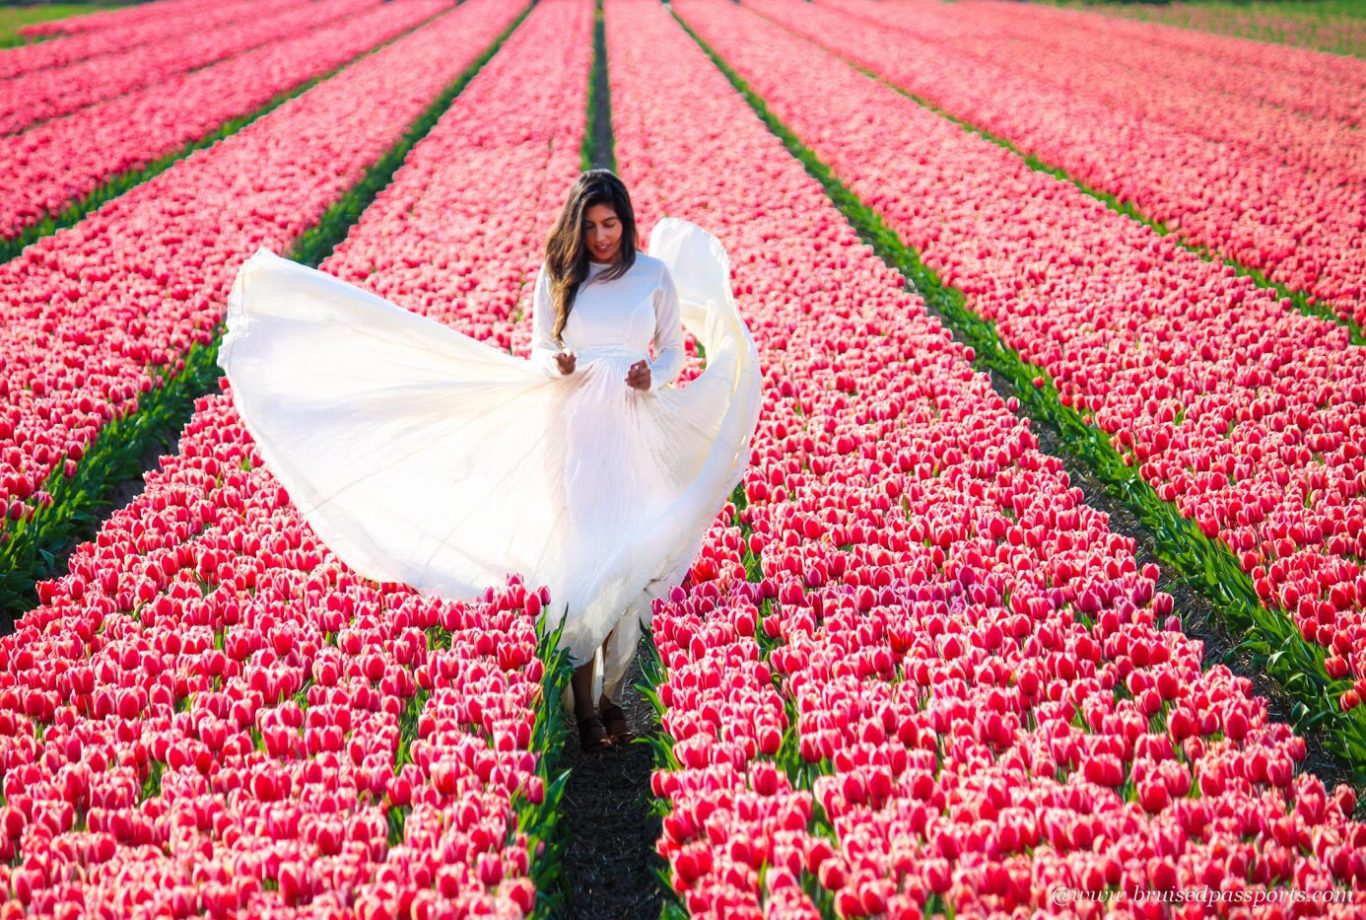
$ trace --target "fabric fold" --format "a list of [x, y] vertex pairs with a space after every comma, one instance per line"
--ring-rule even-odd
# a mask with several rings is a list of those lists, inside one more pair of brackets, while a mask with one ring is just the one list
[[581, 348], [575, 374], [553, 378], [540, 363], [509, 354], [335, 277], [261, 248], [242, 264], [229, 295], [227, 327], [217, 360], [229, 379], [233, 403], [264, 461], [322, 542], [355, 571], [374, 580], [407, 583], [423, 594], [464, 600], [519, 572], [530, 586], [549, 586], [551, 626], [568, 610], [563, 643], [576, 664], [584, 663], [625, 615], [649, 625], [651, 601], [681, 581], [711, 523], [744, 473], [758, 416], [761, 380], [755, 346], [730, 293], [728, 258], [718, 241], [695, 224], [666, 217], [652, 229], [650, 253], [666, 261], [678, 288], [681, 322], [706, 347], [707, 368], [689, 384], [639, 392], [623, 384], [627, 366], [646, 355], [618, 346]]

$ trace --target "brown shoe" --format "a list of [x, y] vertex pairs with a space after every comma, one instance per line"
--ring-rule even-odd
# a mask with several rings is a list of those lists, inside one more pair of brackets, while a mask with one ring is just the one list
[[600, 704], [599, 710], [602, 721], [613, 742], [619, 745], [627, 743], [634, 738], [634, 734], [630, 729], [623, 710], [615, 704], [609, 703]]
[[578, 719], [578, 725], [582, 752], [587, 753], [603, 753], [614, 749], [615, 745], [613, 739], [605, 727], [599, 716], [595, 715]]

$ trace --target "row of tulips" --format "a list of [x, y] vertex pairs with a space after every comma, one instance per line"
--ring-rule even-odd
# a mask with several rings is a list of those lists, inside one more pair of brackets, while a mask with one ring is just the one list
[[[0, 393], [7, 403], [0, 424], [0, 499], [8, 510], [0, 541], [5, 605], [12, 610], [34, 575], [46, 572], [43, 550], [62, 545], [70, 529], [132, 457], [136, 459], [164, 419], [162, 406], [205, 391], [218, 376], [209, 353], [237, 265], [260, 245], [284, 251], [305, 231], [325, 237], [347, 223], [369, 169], [403, 152], [436, 116], [523, 9], [497, 0], [471, 0], [365, 59], [108, 204], [72, 228], [40, 240], [0, 268], [5, 336], [0, 343]], [[204, 202], [216, 202], [213, 221], [204, 221]]]
[[[1096, 892], [1192, 886], [1331, 890], [1340, 913], [1366, 905], [1366, 827], [1352, 821], [1353, 795], [1297, 770], [1306, 748], [1226, 667], [1200, 671], [1201, 646], [1183, 636], [1155, 566], [1137, 567], [1132, 540], [1113, 533], [1019, 419], [893, 271], [881, 262], [664, 9], [646, 0], [607, 0], [606, 13], [615, 148], [645, 225], [662, 212], [694, 217], [715, 230], [735, 259], [732, 277], [765, 364], [765, 404], [735, 524], [714, 527], [688, 587], [655, 607], [653, 629], [660, 662], [654, 677], [665, 747], [652, 785], [667, 809], [658, 845], [681, 903], [693, 916], [915, 916], [924, 911], [1049, 911], [1055, 885]], [[1073, 905], [1078, 915], [1099, 915], [1099, 900]]]
[[[1017, 16], [1002, 16], [1007, 7], [996, 0], [987, 0], [968, 10], [943, 10], [927, 4], [897, 4], [917, 14], [895, 20], [902, 29], [914, 20], [918, 37], [938, 42], [962, 39], [973, 52], [1002, 42], [1026, 40], [1046, 54], [1063, 47], [1085, 58], [1079, 64], [1114, 67], [1106, 72], [1122, 77], [1129, 70], [1150, 69], [1155, 89], [1175, 93], [1182, 77], [1199, 85], [1188, 86], [1192, 101], [1199, 92], [1225, 92], [1242, 103], [1264, 105], [1309, 116], [1307, 124], [1320, 119], [1355, 126], [1366, 120], [1366, 100], [1359, 95], [1366, 86], [1366, 62], [1153, 26], [1047, 6], [1016, 9]], [[859, 0], [818, 0], [822, 5], [874, 19], [877, 11]], [[1105, 92], [1105, 88], [1069, 82], [1079, 93]]]
[[[73, 575], [8, 638], [5, 767], [5, 890], [31, 916], [195, 915], [309, 916], [392, 916], [414, 902], [442, 911], [501, 908], [505, 915], [523, 915], [535, 901], [531, 864], [546, 855], [548, 815], [558, 794], [536, 755], [557, 743], [553, 706], [565, 664], [539, 657], [534, 617], [545, 597], [514, 584], [467, 603], [437, 602], [378, 589], [343, 570], [295, 523], [252, 521], [268, 503], [287, 508], [287, 499], [263, 471], [238, 470], [228, 478], [239, 506], [222, 509], [198, 546], [158, 547], [129, 579], [135, 590]], [[249, 439], [229, 416], [203, 412], [208, 427], [186, 431], [196, 450], [249, 455]], [[232, 572], [205, 594], [198, 572], [207, 557]], [[233, 538], [252, 548], [266, 537], [274, 547], [233, 566]], [[203, 470], [168, 467], [165, 483], [204, 478]], [[179, 489], [188, 506], [209, 505], [197, 484]], [[132, 541], [114, 525], [111, 547]], [[174, 544], [175, 532], [143, 531]], [[176, 569], [170, 576], [145, 574], [151, 567]]]
[[[182, 13], [197, 17], [212, 17], [215, 12], [230, 12], [230, 17], [225, 19], [209, 18], [208, 22], [215, 25], [235, 19], [242, 15], [242, 8], [256, 5], [250, 0], [224, 3], [219, 0], [161, 0], [156, 7], [140, 4], [120, 9], [107, 9], [19, 26], [17, 32], [26, 37], [91, 35], [108, 31], [116, 31], [137, 36], [143, 28], [154, 27], [165, 30], [168, 16], [179, 17]], [[96, 54], [110, 49], [100, 45]]]
[[298, 35], [302, 31], [317, 29], [377, 5], [377, 0], [331, 0], [325, 5], [299, 0], [286, 5], [266, 8], [253, 17], [189, 35], [171, 34], [165, 40], [53, 68], [28, 73], [6, 80], [0, 103], [0, 134], [13, 134], [50, 119], [59, 117], [140, 88], [162, 84], [180, 75], [247, 52], [254, 48]]
[[[1349, 89], [1351, 64], [1346, 78], [1332, 70], [1337, 61], [1325, 55], [1323, 70], [1337, 78], [1336, 85], [1278, 71], [1268, 72], [1211, 60], [1201, 54], [1138, 46], [1120, 33], [1066, 28], [1067, 21], [1048, 16], [1009, 16], [1005, 5], [988, 4], [965, 11], [950, 10], [947, 14], [928, 6], [891, 11], [885, 20], [914, 41], [927, 42], [970, 59], [993, 73], [1005, 73], [1051, 89], [1221, 144], [1229, 151], [1250, 151], [1334, 182], [1366, 180], [1366, 160], [1353, 132], [1366, 112], [1366, 104]], [[878, 22], [877, 11], [862, 0], [832, 0], [831, 10], [845, 16], [872, 13], [867, 22]]]
[[[801, 139], [944, 280], [962, 293], [968, 310], [996, 324], [1000, 342], [1043, 371], [1018, 383], [1057, 387], [1056, 406], [1095, 424], [1079, 427], [1097, 452], [1138, 473], [1155, 506], [1172, 506], [1195, 525], [1180, 534], [1176, 552], [1199, 551], [1218, 568], [1215, 584], [1248, 584], [1242, 615], [1256, 618], [1261, 639], [1278, 647], [1288, 639], [1298, 651], [1284, 666], [1318, 675], [1304, 694], [1317, 712], [1329, 706], [1353, 709], [1366, 691], [1366, 505], [1366, 455], [1359, 446], [1366, 423], [1366, 354], [1346, 345], [1344, 329], [1288, 310], [1273, 295], [1225, 267], [1204, 261], [1001, 150], [957, 128], [752, 12], [720, 2], [685, 0], [678, 9]], [[1354, 762], [1366, 764], [1366, 723], [1353, 717], [1342, 740]]]
[[[158, 15], [148, 18], [144, 9], [140, 18], [129, 21], [114, 17], [78, 16], [21, 26], [18, 31], [27, 37], [54, 36], [50, 39], [0, 51], [0, 81], [50, 68], [63, 67], [98, 56], [120, 54], [138, 46], [156, 44], [195, 28], [217, 29], [252, 15], [297, 5], [295, 0], [272, 0], [266, 3], [243, 2], [215, 3], [198, 0], [183, 0], [177, 3], [160, 3]], [[183, 17], [177, 13], [177, 8], [190, 15]]]
[[[516, 577], [468, 602], [421, 596], [406, 586], [362, 580], [317, 541], [259, 457], [233, 408], [229, 391], [201, 399], [175, 454], [147, 477], [146, 489], [74, 553], [68, 575], [40, 584], [40, 601], [0, 643], [0, 751], [3, 760], [8, 894], [31, 915], [60, 915], [72, 905], [93, 915], [447, 917], [528, 915], [555, 868], [554, 819], [562, 781], [551, 781], [544, 754], [559, 745], [559, 697], [569, 666], [536, 624], [552, 597]], [[435, 125], [322, 268], [469, 333], [506, 326], [537, 258], [532, 228], [548, 229], [556, 200], [577, 170], [591, 50], [592, 8], [572, 0], [542, 0]]]
[[201, 147], [232, 132], [259, 115], [261, 108], [275, 105], [363, 53], [406, 32], [448, 8], [435, 0], [414, 0], [378, 5], [362, 0], [346, 0], [352, 14], [305, 28], [282, 29], [274, 42], [220, 62], [137, 89], [0, 140], [0, 159], [4, 164], [4, 191], [0, 198], [0, 222], [5, 240], [0, 255], [13, 255], [34, 240], [79, 219], [107, 200], [142, 182], [185, 154], [186, 146]]
[[[1191, 33], [1212, 33], [1215, 38], [1231, 37], [1209, 45], [1216, 51], [1228, 49], [1241, 58], [1266, 48], [1262, 43], [1273, 43], [1303, 49], [1313, 49], [1366, 58], [1366, 22], [1346, 7], [1333, 12], [1319, 7], [1297, 8], [1274, 5], [1253, 6], [1178, 4], [1167, 7], [1146, 7], [1139, 9], [1124, 6], [1107, 8], [1105, 12], [1141, 20], [1132, 33], [1137, 40], [1167, 40], [1184, 38]], [[1268, 53], [1258, 56], [1272, 66], [1287, 66], [1293, 70], [1303, 59], [1296, 53], [1283, 57], [1274, 56], [1275, 49], [1267, 49]]]
[[[660, 716], [652, 790], [665, 812], [656, 851], [667, 861], [666, 882], [679, 896], [668, 915], [738, 918], [761, 916], [758, 894], [762, 888], [768, 916], [817, 917], [830, 900], [815, 883], [815, 862], [832, 848], [817, 821], [812, 792], [793, 786], [793, 726], [755, 637], [759, 597], [745, 577], [760, 575], [744, 529], [734, 522], [735, 506], [729, 503], [710, 531], [691, 570], [688, 589], [675, 589], [671, 602], [655, 605], [652, 646], [644, 670]], [[606, 0], [605, 17], [614, 145], [642, 227], [667, 214], [695, 220], [720, 237], [731, 256], [733, 287], [760, 349], [766, 380], [754, 452], [770, 439], [769, 419], [791, 414], [791, 391], [783, 393], [773, 374], [774, 345], [801, 315], [792, 303], [785, 317], [755, 293], [754, 282], [776, 268], [800, 265], [809, 245], [764, 211], [831, 219], [824, 233], [837, 230], [840, 219], [823, 208], [819, 191], [795, 181], [783, 152], [735, 121], [735, 98], [704, 62], [683, 53], [662, 5]]]
[[[1077, 181], [1175, 230], [1182, 239], [1220, 254], [1308, 296], [1306, 303], [1360, 326], [1366, 325], [1366, 247], [1362, 246], [1366, 208], [1366, 165], [1354, 130], [1343, 126], [1314, 128], [1305, 117], [1247, 104], [1232, 106], [1224, 95], [1205, 105], [1223, 114], [1195, 114], [1217, 138], [1198, 133], [1190, 124], [1155, 118], [1141, 103], [1152, 91], [1127, 93], [1122, 100], [1093, 98], [1094, 92], [1042, 80], [1019, 60], [1049, 58], [1056, 79], [1084, 80], [1077, 53], [1061, 53], [1054, 61], [1045, 50], [1003, 53], [985, 58], [965, 52], [957, 42], [919, 40], [919, 7], [843, 0], [845, 7], [749, 0], [745, 4], [766, 13], [951, 114], [1010, 142]], [[850, 4], [874, 17], [874, 22], [845, 12]], [[1287, 150], [1300, 142], [1285, 138], [1302, 138], [1307, 147], [1296, 156]], [[1135, 78], [1141, 86], [1153, 85], [1150, 72]], [[1119, 82], [1110, 75], [1092, 81], [1107, 86]], [[1260, 139], [1256, 144], [1241, 136], [1251, 132]]]

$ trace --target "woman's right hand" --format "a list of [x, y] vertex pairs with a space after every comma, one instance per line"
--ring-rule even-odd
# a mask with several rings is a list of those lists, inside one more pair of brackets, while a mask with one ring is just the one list
[[575, 368], [576, 356], [573, 352], [561, 351], [554, 356], [557, 364], [562, 374], [567, 375], [572, 373]]

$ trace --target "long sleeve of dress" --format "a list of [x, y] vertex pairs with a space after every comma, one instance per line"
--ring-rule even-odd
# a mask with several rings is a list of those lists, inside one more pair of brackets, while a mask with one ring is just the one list
[[555, 318], [554, 307], [550, 295], [548, 274], [543, 263], [538, 271], [534, 288], [532, 308], [532, 337], [530, 359], [532, 363], [550, 377], [559, 378], [564, 376], [560, 370], [554, 356], [562, 350], [555, 342], [552, 335]]
[[684, 338], [676, 286], [669, 270], [664, 268], [660, 286], [654, 293], [654, 301], [656, 321], [654, 341], [656, 357], [649, 365], [651, 373], [650, 391], [654, 392], [674, 381], [681, 372], [685, 361]]

